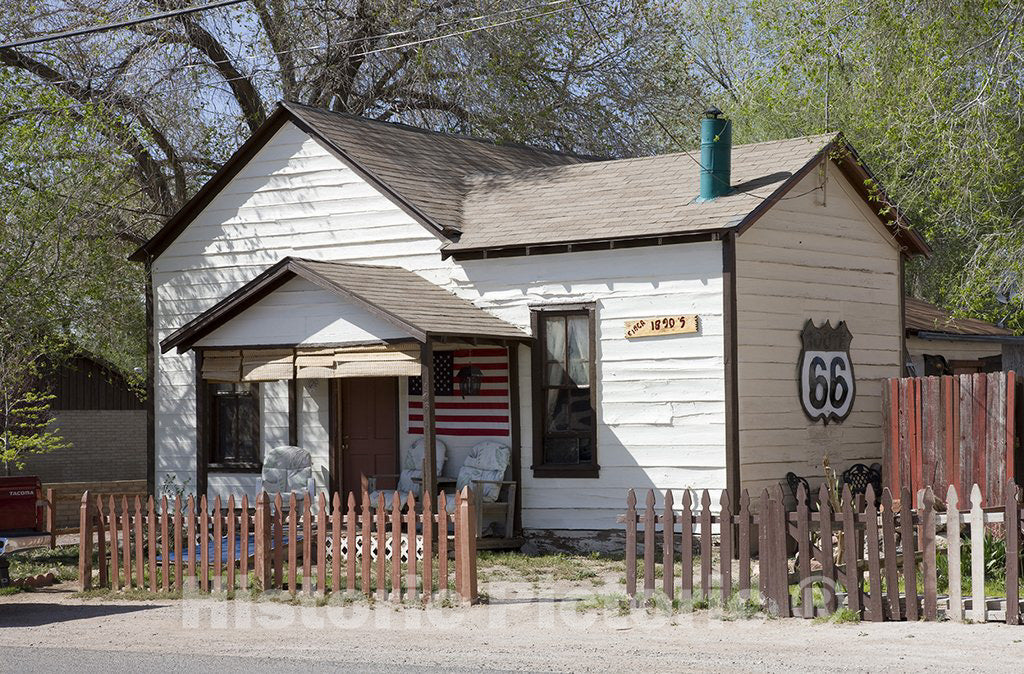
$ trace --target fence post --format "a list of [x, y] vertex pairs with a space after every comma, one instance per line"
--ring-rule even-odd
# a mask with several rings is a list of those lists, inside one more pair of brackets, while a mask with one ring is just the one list
[[958, 495], [954, 484], [949, 484], [946, 501], [947, 517], [946, 527], [948, 543], [947, 547], [948, 589], [947, 618], [955, 622], [963, 622], [962, 586], [961, 577], [961, 554], [960, 515], [958, 509]]
[[79, 580], [80, 589], [84, 591], [90, 589], [92, 585], [92, 528], [91, 505], [89, 499], [89, 493], [87, 489], [82, 495], [80, 511]]
[[46, 529], [50, 534], [50, 550], [55, 549], [56, 545], [56, 513], [55, 490], [52, 488], [47, 488], [46, 493], [46, 506], [45, 523]]
[[663, 547], [663, 590], [670, 601], [674, 599], [674, 579], [673, 575], [674, 563], [674, 527], [673, 498], [671, 490], [667, 490], [665, 495], [662, 519]]
[[636, 495], [632, 488], [627, 491], [627, 506], [625, 518], [626, 528], [626, 557], [625, 561], [626, 569], [626, 593], [631, 601], [635, 601], [636, 591], [636, 566], [637, 562], [636, 555], [637, 516], [636, 511]]
[[265, 591], [269, 588], [270, 580], [269, 558], [270, 538], [269, 526], [270, 522], [269, 504], [266, 491], [261, 490], [257, 498], [254, 522], [254, 563], [255, 581], [259, 590]]
[[976, 622], [987, 622], [987, 608], [985, 600], [984, 575], [984, 513], [982, 507], [982, 491], [976, 482], [972, 487], [970, 497], [971, 554], [972, 584], [972, 608], [971, 619]]
[[458, 590], [461, 597], [464, 601], [474, 604], [478, 601], [477, 589], [476, 548], [476, 513], [472, 490], [466, 487], [462, 491], [459, 507], [459, 526], [458, 531], [460, 539], [456, 547], [456, 562], [457, 568], [461, 569], [461, 583]]
[[778, 613], [780, 617], [792, 617], [791, 598], [789, 592], [787, 544], [788, 527], [781, 486], [775, 485], [772, 501], [773, 515], [773, 525], [777, 527], [778, 535], [777, 544], [774, 549], [776, 570], [775, 575], [777, 591]]
[[1018, 500], [1018, 488], [1012, 476], [1007, 483], [1005, 491], [1005, 514], [1004, 525], [1006, 540], [1006, 601], [1005, 620], [1007, 624], [1015, 625], [1020, 623], [1019, 608], [1019, 568], [1020, 546], [1019, 536], [1020, 526], [1020, 506]]
[[655, 502], [654, 489], [649, 489], [647, 496], [643, 518], [644, 528], [644, 596], [645, 602], [653, 597], [655, 586], [655, 541], [656, 525]]
[[98, 583], [101, 588], [107, 587], [108, 579], [108, 572], [106, 548], [106, 531], [102, 497], [98, 495], [96, 497], [96, 508], [95, 513], [96, 527], [97, 559], [99, 575]]
[[924, 620], [929, 621], [937, 621], [937, 577], [936, 554], [936, 521], [934, 495], [930, 485], [919, 494], [919, 508], [921, 508], [921, 544], [923, 555], [922, 563], [924, 596], [923, 607]]

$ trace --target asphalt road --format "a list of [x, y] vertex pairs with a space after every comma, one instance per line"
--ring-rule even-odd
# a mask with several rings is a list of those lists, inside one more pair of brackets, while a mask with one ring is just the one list
[[[368, 662], [333, 660], [328, 656], [314, 659], [265, 656], [223, 656], [198, 653], [142, 653], [111, 649], [91, 650], [69, 648], [5, 647], [0, 672], [24, 674], [48, 674], [68, 668], [71, 662], [76, 674], [109, 674], [115, 672], [213, 672], [219, 674], [251, 674], [262, 671], [286, 674], [293, 672], [307, 674], [312, 670], [320, 672], [394, 672], [397, 668]], [[442, 672], [453, 674], [487, 671], [503, 671], [474, 668], [466, 669], [447, 667], [418, 667], [403, 667], [403, 671]]]

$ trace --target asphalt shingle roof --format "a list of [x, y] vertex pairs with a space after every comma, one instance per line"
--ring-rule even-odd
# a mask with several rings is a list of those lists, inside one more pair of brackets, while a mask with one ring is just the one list
[[485, 336], [519, 339], [528, 337], [523, 331], [410, 271], [399, 267], [369, 265], [291, 258], [294, 270], [304, 269], [310, 273], [304, 277], [316, 276], [350, 296], [354, 296], [426, 334]]
[[732, 149], [732, 193], [707, 202], [699, 203], [699, 158], [683, 153], [526, 170], [496, 175], [477, 175], [466, 178], [471, 187], [463, 203], [462, 236], [445, 248], [454, 251], [699, 232], [733, 227], [836, 139], [836, 133], [740, 146]]
[[584, 162], [585, 158], [517, 145], [502, 145], [470, 137], [432, 132], [405, 125], [377, 121], [289, 102], [284, 104], [287, 109], [315, 128], [318, 133], [341, 150], [352, 160], [409, 202], [437, 225], [456, 230], [462, 227], [462, 202], [468, 187], [463, 177], [477, 173], [501, 173], [531, 168], [556, 166]]
[[964, 318], [953, 318], [949, 312], [933, 304], [915, 298], [907, 297], [905, 301], [905, 329], [912, 333], [921, 332], [935, 332], [956, 335], [972, 335], [1009, 336], [1013, 334], [1010, 330], [983, 320]]

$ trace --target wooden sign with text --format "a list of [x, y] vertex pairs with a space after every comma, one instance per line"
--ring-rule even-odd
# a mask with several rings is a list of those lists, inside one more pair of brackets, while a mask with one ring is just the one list
[[668, 315], [666, 316], [650, 317], [631, 320], [625, 322], [625, 335], [627, 339], [665, 335], [696, 333], [699, 327], [699, 315]]

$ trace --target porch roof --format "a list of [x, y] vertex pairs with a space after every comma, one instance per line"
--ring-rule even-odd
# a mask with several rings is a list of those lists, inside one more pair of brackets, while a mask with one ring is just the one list
[[222, 300], [180, 328], [161, 342], [162, 353], [177, 348], [180, 353], [186, 351], [198, 341], [295, 277], [299, 277], [358, 305], [402, 330], [418, 341], [424, 342], [430, 337], [486, 338], [506, 340], [531, 340], [525, 332], [404, 268], [286, 257]]

